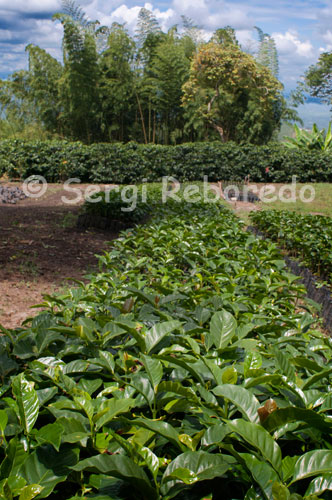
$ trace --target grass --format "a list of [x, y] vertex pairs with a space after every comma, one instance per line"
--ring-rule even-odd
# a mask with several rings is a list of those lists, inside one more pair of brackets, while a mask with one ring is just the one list
[[[258, 194], [261, 199], [265, 192], [265, 200], [255, 204], [259, 209], [264, 210], [274, 209], [281, 210], [287, 210], [294, 211], [301, 214], [318, 214], [332, 217], [332, 184], [320, 183], [297, 184], [294, 186], [291, 184], [257, 184], [250, 185], [250, 190]], [[241, 208], [241, 204], [237, 203], [236, 214], [247, 223], [250, 223], [249, 215], [250, 211], [248, 208]], [[304, 201], [310, 197], [309, 188], [314, 194], [313, 200]], [[267, 189], [275, 189], [272, 194], [268, 195]], [[306, 194], [303, 201], [300, 196], [301, 192]], [[283, 197], [280, 199], [280, 193]], [[294, 197], [292, 193], [296, 195]]]
[[[280, 210], [285, 209], [294, 211], [298, 213], [307, 214], [321, 214], [327, 216], [332, 217], [332, 184], [319, 183], [315, 184], [297, 184], [294, 188], [295, 197], [294, 201], [291, 197], [287, 199], [287, 193], [291, 195], [292, 184], [283, 184], [267, 185], [265, 186], [273, 186], [276, 190], [276, 194], [279, 200], [262, 202], [259, 204], [262, 209], [276, 209]], [[310, 194], [309, 189], [313, 190], [314, 196], [312, 201], [308, 200]], [[300, 198], [301, 192], [304, 193], [304, 202]], [[284, 201], [279, 199], [279, 194], [283, 194]], [[256, 185], [261, 189], [265, 185]]]

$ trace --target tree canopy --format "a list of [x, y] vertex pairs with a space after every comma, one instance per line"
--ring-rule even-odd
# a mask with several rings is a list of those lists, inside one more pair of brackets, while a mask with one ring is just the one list
[[27, 47], [29, 70], [15, 72], [5, 81], [0, 81], [0, 100], [1, 112], [0, 131], [5, 131], [4, 122], [17, 130], [24, 130], [28, 126], [34, 126], [50, 137], [56, 136], [85, 142], [112, 141], [173, 144], [191, 141], [216, 139], [263, 143], [268, 141], [278, 129], [285, 109], [281, 93], [282, 87], [277, 78], [277, 54], [271, 37], [259, 30], [260, 40], [256, 58], [243, 52], [236, 38], [235, 30], [229, 26], [216, 30], [209, 43], [203, 41], [200, 28], [188, 18], [182, 16], [182, 24], [170, 28], [167, 33], [162, 30], [155, 16], [146, 7], [140, 10], [135, 34], [131, 35], [123, 24], [114, 23], [110, 26], [100, 26], [99, 22], [89, 20], [80, 6], [74, 0], [63, 0], [63, 11], [54, 16], [54, 22], [60, 22], [63, 28], [62, 61], [58, 61], [44, 50], [32, 44]]
[[282, 99], [281, 92], [282, 86], [267, 68], [255, 61], [253, 57], [245, 53], [229, 38], [221, 37], [221, 43], [214, 42], [201, 46], [195, 55], [191, 66], [190, 77], [184, 86], [183, 102], [189, 113], [198, 113], [203, 119], [208, 124], [218, 132], [222, 141], [233, 140], [237, 142], [247, 141], [257, 143], [261, 143], [272, 137], [273, 132], [279, 126], [281, 117]]

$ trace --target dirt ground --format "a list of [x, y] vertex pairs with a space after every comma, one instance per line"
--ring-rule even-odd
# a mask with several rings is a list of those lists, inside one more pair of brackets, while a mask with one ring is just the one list
[[[100, 230], [80, 230], [75, 227], [81, 203], [74, 205], [64, 204], [61, 198], [76, 198], [73, 193], [64, 192], [62, 186], [56, 185], [49, 185], [46, 194], [39, 199], [27, 199], [15, 205], [0, 204], [0, 323], [6, 328], [18, 328], [26, 318], [36, 314], [38, 310], [29, 308], [36, 304], [40, 304], [43, 300], [43, 294], [49, 294], [60, 291], [71, 284], [67, 278], [83, 279], [86, 274], [97, 267], [97, 261], [96, 254], [101, 254], [109, 247], [108, 243], [118, 235]], [[17, 183], [1, 183], [1, 185], [9, 185], [21, 186]], [[79, 185], [82, 191], [86, 189], [86, 185]]]

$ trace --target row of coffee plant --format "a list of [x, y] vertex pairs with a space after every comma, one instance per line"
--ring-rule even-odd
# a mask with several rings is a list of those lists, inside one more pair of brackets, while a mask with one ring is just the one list
[[263, 232], [272, 239], [277, 242], [279, 246], [285, 249], [292, 255], [299, 258], [320, 277], [332, 281], [332, 218], [319, 215], [303, 215], [295, 212], [284, 210], [280, 211], [276, 210], [267, 210], [265, 211], [258, 211], [251, 214], [251, 219], [257, 228]]
[[312, 315], [299, 308], [304, 291], [286, 270], [284, 262], [274, 243], [259, 240], [244, 231], [241, 222], [221, 204], [201, 203], [191, 204], [171, 202], [160, 207], [150, 223], [125, 231], [100, 260], [100, 271], [62, 296], [45, 296], [44, 311], [20, 329], [4, 332], [1, 337], [0, 462], [0, 498], [80, 500], [84, 499], [145, 500], [172, 499], [277, 500], [328, 499], [332, 488], [331, 341], [317, 330]]
[[32, 175], [42, 175], [50, 182], [57, 182], [72, 178], [78, 178], [83, 182], [124, 184], [137, 183], [145, 179], [150, 182], [158, 181], [164, 176], [174, 176], [180, 181], [202, 180], [207, 175], [210, 181], [227, 180], [243, 181], [249, 174], [253, 182], [290, 182], [293, 176], [297, 176], [297, 182], [332, 182], [332, 153], [291, 149], [279, 144], [260, 146], [249, 144], [240, 145], [233, 143], [204, 143], [184, 144], [176, 146], [145, 145], [133, 143], [124, 144], [118, 143], [84, 145], [78, 142], [72, 143], [64, 141], [25, 141], [13, 140], [0, 142], [0, 176], [6, 174], [11, 178], [25, 179]]

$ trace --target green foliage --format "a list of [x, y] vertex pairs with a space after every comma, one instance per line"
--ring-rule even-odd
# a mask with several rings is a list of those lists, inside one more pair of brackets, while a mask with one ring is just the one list
[[330, 121], [327, 133], [325, 129], [319, 130], [316, 124], [313, 124], [312, 130], [311, 132], [301, 129], [295, 124], [294, 129], [296, 136], [296, 138], [286, 137], [286, 142], [284, 143], [287, 147], [308, 150], [328, 151], [332, 150], [332, 142], [331, 123]]
[[85, 202], [83, 209], [83, 213], [95, 215], [108, 218], [109, 220], [130, 223], [140, 222], [154, 211], [162, 201], [162, 189], [160, 185], [153, 186], [149, 185], [116, 187], [109, 191], [97, 193], [91, 196], [89, 200]]
[[[183, 86], [192, 84], [196, 77], [189, 78], [190, 63], [211, 44], [203, 44], [201, 30], [183, 15], [181, 30], [176, 24], [166, 33], [162, 31], [154, 14], [145, 7], [139, 10], [136, 35], [132, 38], [123, 25], [100, 26], [98, 21], [90, 21], [80, 6], [73, 0], [62, 0], [62, 11], [52, 18], [63, 23], [63, 59], [61, 63], [35, 45], [28, 45], [29, 71], [17, 71], [6, 81], [0, 82], [1, 128], [2, 137], [29, 138], [32, 132], [39, 138], [39, 129], [50, 136], [82, 141], [87, 144], [100, 141], [123, 142], [135, 141], [147, 144], [179, 144], [189, 141], [216, 140], [216, 130], [224, 129], [223, 139], [239, 142], [267, 143], [278, 128], [281, 116], [285, 117], [285, 104], [280, 92], [281, 86], [269, 70], [241, 51], [234, 29], [229, 26], [216, 30], [211, 42], [221, 51], [219, 55], [230, 67], [223, 67], [219, 60], [217, 65], [209, 65], [223, 73], [222, 85], [209, 87], [206, 93], [198, 91], [195, 99], [185, 98], [185, 109], [182, 105]], [[267, 48], [269, 60], [268, 67], [274, 71], [276, 55], [272, 41], [269, 37]], [[214, 113], [205, 109], [203, 104], [212, 104]]]
[[267, 210], [254, 213], [250, 216], [255, 225], [266, 234], [294, 255], [299, 257], [316, 273], [323, 278], [331, 281], [332, 277], [332, 218], [316, 215], [303, 215], [288, 211]]
[[278, 55], [275, 42], [273, 38], [268, 34], [263, 32], [259, 27], [255, 26], [257, 32], [259, 37], [259, 45], [258, 52], [256, 58], [257, 62], [268, 68], [275, 77], [278, 78], [279, 68]]
[[331, 104], [332, 100], [331, 72], [332, 66], [332, 52], [323, 52], [320, 56], [318, 61], [316, 65], [311, 66], [306, 73], [304, 78], [306, 87], [309, 91], [312, 96], [317, 97], [328, 104]]
[[314, 318], [307, 312], [300, 312], [297, 304], [305, 292], [286, 270], [281, 254], [273, 243], [259, 240], [243, 230], [243, 224], [222, 204], [169, 202], [159, 207], [150, 223], [125, 232], [100, 259], [100, 272], [60, 296], [45, 296], [44, 311], [15, 331], [2, 330], [0, 346], [2, 385], [0, 395], [0, 499], [60, 498], [64, 500], [106, 498], [127, 500], [220, 498], [220, 490], [224, 499], [312, 500], [312, 494], [327, 499], [331, 489], [331, 369], [332, 345], [329, 339], [313, 328]]
[[[211, 42], [200, 47], [193, 59], [189, 79], [184, 85], [183, 103], [188, 113], [193, 112], [201, 116], [208, 125], [216, 130], [224, 143], [230, 140], [240, 143], [249, 142], [261, 144], [270, 140], [275, 130], [279, 129], [283, 103], [281, 95], [282, 86], [268, 69], [255, 61], [253, 57], [243, 52], [232, 40], [231, 32], [225, 30], [223, 35], [219, 33], [220, 42]], [[192, 109], [193, 104], [197, 105]], [[280, 102], [280, 107], [276, 106]]]
[[42, 175], [50, 182], [56, 182], [71, 178], [78, 178], [83, 182], [125, 184], [137, 184], [145, 179], [149, 182], [160, 181], [163, 176], [173, 176], [180, 181], [202, 180], [205, 174], [210, 182], [224, 180], [242, 182], [249, 173], [252, 182], [291, 182], [293, 176], [297, 176], [297, 182], [332, 182], [331, 153], [315, 151], [302, 151], [298, 149], [290, 149], [278, 144], [267, 146], [244, 145], [240, 146], [233, 143], [222, 144], [218, 142], [208, 143], [192, 143], [175, 146], [143, 145], [134, 143], [122, 144], [93, 144], [88, 146], [78, 142], [72, 143], [64, 141], [14, 141], [0, 141], [0, 174], [7, 173], [9, 177], [25, 179], [31, 175]]

